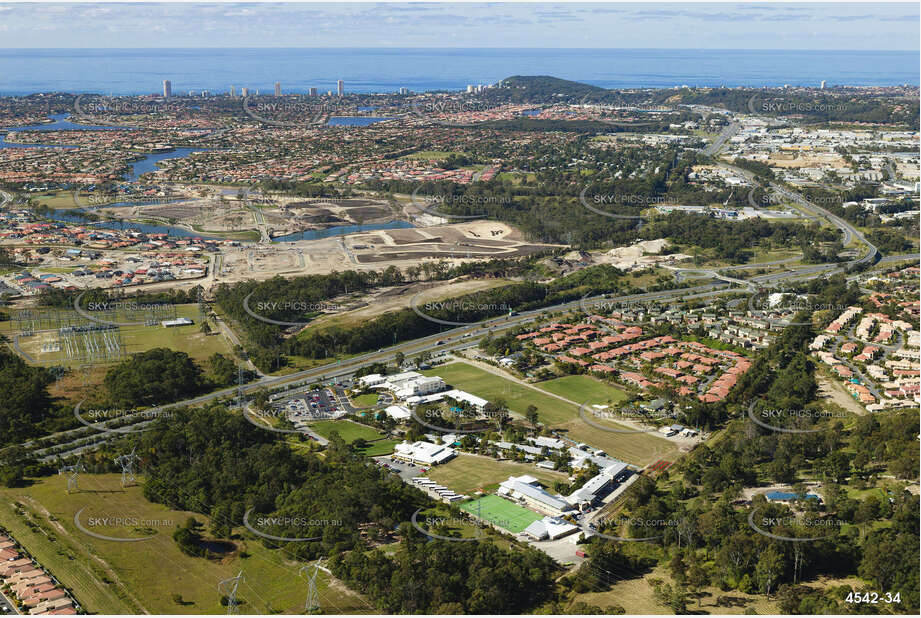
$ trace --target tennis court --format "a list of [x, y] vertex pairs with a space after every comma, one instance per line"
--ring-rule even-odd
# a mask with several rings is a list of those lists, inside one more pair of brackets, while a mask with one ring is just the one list
[[514, 504], [496, 495], [489, 495], [460, 505], [461, 509], [510, 532], [517, 533], [521, 532], [534, 521], [541, 520], [543, 516]]

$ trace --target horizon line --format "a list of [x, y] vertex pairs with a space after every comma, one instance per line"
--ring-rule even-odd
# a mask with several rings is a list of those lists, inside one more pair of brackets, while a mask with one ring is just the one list
[[72, 50], [76, 49], [89, 50], [161, 50], [165, 49], [228, 50], [334, 50], [348, 49], [353, 50], [520, 50], [595, 50], [618, 51], [659, 51], [663, 50], [686, 51], [714, 51], [737, 52], [754, 51], [795, 52], [890, 53], [916, 53], [921, 51], [921, 46], [917, 49], [833, 49], [829, 48], [807, 49], [789, 49], [779, 50], [775, 48], [705, 48], [683, 47], [534, 47], [509, 46], [495, 47], [473, 46], [468, 47], [456, 46], [451, 47], [423, 46], [383, 46], [371, 47], [337, 46], [318, 47], [302, 46], [262, 46], [246, 47], [200, 46], [196, 47], [182, 46], [132, 47], [92, 47], [82, 46], [60, 47], [6, 47], [0, 46], [0, 50], [6, 51], [19, 50]]

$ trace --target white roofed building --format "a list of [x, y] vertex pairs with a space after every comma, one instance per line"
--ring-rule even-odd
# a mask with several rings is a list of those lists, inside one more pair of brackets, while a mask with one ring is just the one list
[[482, 412], [489, 401], [461, 390], [453, 389], [445, 392], [444, 396], [457, 402], [467, 404], [475, 408], [477, 412]]
[[408, 420], [412, 415], [409, 409], [403, 406], [397, 405], [391, 405], [385, 409], [385, 414], [389, 417], [399, 421]]
[[401, 399], [405, 399], [415, 396], [425, 396], [445, 390], [446, 385], [443, 379], [437, 376], [433, 377], [419, 376], [400, 382], [399, 386], [393, 389], [395, 396]]
[[394, 447], [394, 456], [399, 459], [417, 464], [430, 465], [436, 465], [447, 462], [457, 455], [453, 449], [446, 446], [422, 441], [418, 441], [413, 443], [404, 442]]
[[572, 511], [573, 507], [561, 496], [551, 494], [538, 486], [535, 478], [528, 475], [520, 477], [512, 477], [501, 483], [498, 491], [499, 495], [513, 499], [524, 504], [533, 510], [556, 517], [568, 511]]
[[569, 535], [579, 530], [578, 526], [571, 524], [567, 521], [551, 517], [545, 517], [541, 520], [536, 520], [523, 530], [523, 533], [531, 537], [536, 540], [548, 539], [553, 540]]

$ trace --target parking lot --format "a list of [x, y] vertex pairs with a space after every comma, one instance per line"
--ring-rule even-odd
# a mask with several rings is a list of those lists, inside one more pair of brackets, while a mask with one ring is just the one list
[[330, 389], [325, 389], [307, 391], [300, 396], [293, 396], [287, 399], [276, 401], [274, 405], [279, 407], [287, 412], [287, 418], [293, 422], [299, 421], [327, 420], [339, 418], [345, 414], [336, 397]]
[[373, 458], [380, 465], [386, 465], [390, 471], [400, 476], [403, 481], [411, 484], [411, 480], [417, 476], [423, 475], [428, 469], [424, 467], [394, 459], [390, 455]]

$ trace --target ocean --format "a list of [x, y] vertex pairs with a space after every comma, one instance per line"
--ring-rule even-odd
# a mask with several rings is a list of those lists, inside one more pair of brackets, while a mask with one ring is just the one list
[[284, 93], [305, 93], [313, 86], [324, 92], [336, 89], [336, 80], [343, 79], [347, 93], [393, 92], [403, 87], [416, 92], [465, 89], [468, 84], [490, 84], [513, 75], [549, 75], [609, 88], [696, 86], [818, 86], [823, 79], [829, 85], [869, 86], [918, 85], [920, 68], [918, 51], [682, 50], [674, 49], [452, 49], [386, 48], [200, 49], [0, 49], [0, 95], [20, 95], [55, 91], [120, 95], [162, 93], [162, 80], [171, 80], [174, 95], [195, 91], [226, 92], [231, 85], [269, 94], [278, 80]]

